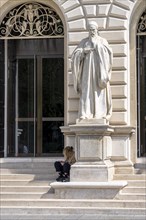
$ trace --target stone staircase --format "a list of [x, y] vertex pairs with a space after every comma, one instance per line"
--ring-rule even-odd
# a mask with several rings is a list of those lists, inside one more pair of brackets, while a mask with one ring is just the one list
[[128, 174], [128, 170], [125, 169], [121, 170], [116, 169], [113, 181], [126, 180], [129, 184], [119, 192], [114, 199], [96, 199], [92, 200], [84, 199], [57, 199], [52, 188], [50, 187], [50, 183], [56, 179], [56, 175], [53, 164], [55, 160], [59, 159], [61, 158], [15, 158], [11, 159], [7, 158], [5, 159], [0, 159], [0, 209], [0, 219], [3, 220], [41, 220], [52, 219], [50, 220], [65, 219], [72, 220], [87, 219], [124, 220], [142, 220], [146, 219], [146, 182], [145, 167], [141, 167], [144, 169], [139, 169], [138, 167], [134, 170], [134, 174]]

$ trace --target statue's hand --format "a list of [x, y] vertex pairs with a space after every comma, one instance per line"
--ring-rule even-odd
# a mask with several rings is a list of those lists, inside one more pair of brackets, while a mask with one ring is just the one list
[[87, 54], [94, 50], [94, 48], [91, 48], [87, 47], [85, 48], [84, 49], [84, 53]]

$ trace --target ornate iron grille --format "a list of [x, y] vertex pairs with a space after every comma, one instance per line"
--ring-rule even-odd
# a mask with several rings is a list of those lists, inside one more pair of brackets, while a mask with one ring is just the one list
[[33, 2], [34, 3], [29, 3], [20, 5], [17, 7], [11, 10], [2, 21], [0, 25], [0, 38], [7, 37], [28, 37], [49, 36], [57, 36], [64, 35], [64, 31], [63, 24], [60, 18], [54, 9], [39, 3]]
[[140, 18], [138, 25], [137, 31], [138, 35], [139, 33], [143, 33], [146, 32], [146, 9]]

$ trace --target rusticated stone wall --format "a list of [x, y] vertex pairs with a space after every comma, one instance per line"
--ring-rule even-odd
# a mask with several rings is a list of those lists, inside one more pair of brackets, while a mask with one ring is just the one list
[[114, 53], [113, 68], [111, 82], [112, 93], [113, 103], [113, 114], [111, 119], [110, 124], [115, 125], [125, 125], [129, 124], [130, 117], [129, 104], [130, 99], [129, 94], [129, 79], [130, 75], [129, 64], [129, 21], [130, 15], [136, 1], [130, 0], [76, 0], [72, 1], [59, 1], [61, 8], [64, 12], [67, 24], [68, 29], [67, 34], [68, 42], [68, 57], [67, 57], [69, 61], [68, 65], [67, 84], [67, 110], [68, 114], [67, 119], [67, 124], [74, 124], [77, 117], [78, 107], [78, 97], [74, 90], [73, 85], [73, 79], [71, 71], [70, 60], [71, 55], [73, 51], [81, 39], [82, 39], [88, 35], [86, 29], [88, 21], [93, 20], [97, 22], [99, 26], [99, 32], [101, 36], [107, 39], [112, 48]]

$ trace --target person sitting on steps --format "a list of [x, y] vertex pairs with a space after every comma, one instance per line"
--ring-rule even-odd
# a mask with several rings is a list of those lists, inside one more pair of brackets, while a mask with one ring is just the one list
[[73, 148], [72, 146], [66, 146], [63, 151], [64, 159], [64, 161], [56, 161], [54, 164], [54, 168], [55, 166], [56, 171], [59, 175], [56, 180], [56, 181], [61, 182], [68, 182], [70, 179], [70, 173], [71, 165], [72, 165], [76, 162], [74, 149]]

